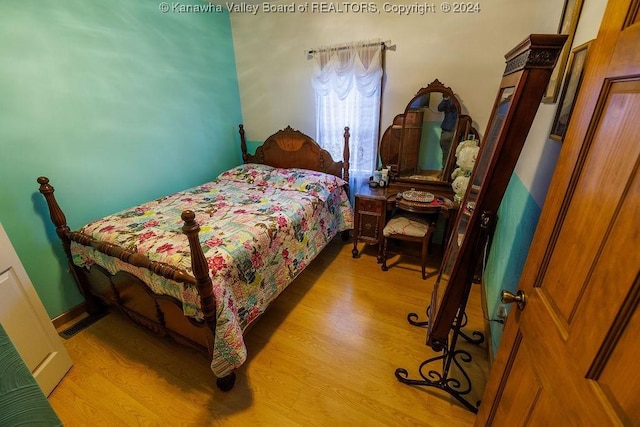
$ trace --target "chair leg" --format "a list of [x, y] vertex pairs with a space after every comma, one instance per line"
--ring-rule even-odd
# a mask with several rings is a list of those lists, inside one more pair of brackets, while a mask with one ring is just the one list
[[388, 239], [385, 237], [383, 237], [382, 246], [382, 253], [381, 257], [382, 265], [381, 267], [382, 271], [387, 271], [388, 269], [386, 262], [387, 260], [387, 255]]

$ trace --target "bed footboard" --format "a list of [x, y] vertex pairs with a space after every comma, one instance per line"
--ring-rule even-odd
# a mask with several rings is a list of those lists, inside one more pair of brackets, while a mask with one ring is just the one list
[[[114, 306], [137, 323], [145, 327], [157, 335], [169, 335], [177, 341], [197, 348], [212, 358], [216, 325], [216, 307], [211, 280], [206, 259], [199, 240], [200, 227], [195, 220], [195, 212], [187, 210], [180, 215], [184, 223], [182, 230], [189, 240], [193, 276], [184, 270], [150, 260], [146, 255], [133, 252], [109, 243], [100, 241], [80, 232], [70, 230], [65, 216], [54, 195], [54, 188], [50, 185], [48, 177], [40, 177], [36, 180], [40, 185], [39, 190], [46, 200], [51, 220], [61, 241], [70, 271], [85, 301], [85, 309], [90, 314], [95, 314], [104, 310], [104, 305]], [[74, 264], [71, 251], [71, 241], [87, 246], [137, 267], [147, 268], [154, 273], [169, 279], [197, 287], [205, 324], [183, 316], [181, 303], [174, 298], [153, 293], [144, 283], [131, 274], [120, 272], [112, 276], [105, 270], [97, 266], [88, 271]], [[235, 381], [235, 373], [217, 379], [217, 386], [224, 391], [231, 390]]]

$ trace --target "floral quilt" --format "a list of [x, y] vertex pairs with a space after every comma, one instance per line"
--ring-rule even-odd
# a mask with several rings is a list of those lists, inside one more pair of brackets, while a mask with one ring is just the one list
[[[216, 376], [223, 377], [242, 364], [247, 358], [242, 333], [315, 257], [337, 233], [353, 228], [353, 213], [341, 179], [332, 175], [301, 169], [281, 169], [259, 164], [245, 164], [226, 171], [211, 182], [128, 209], [86, 225], [80, 231], [98, 240], [106, 241], [146, 255], [153, 261], [163, 262], [191, 272], [190, 252], [187, 238], [182, 231], [181, 212], [187, 209], [194, 211], [200, 228], [200, 240], [209, 266], [217, 308], [217, 321], [214, 353], [211, 367]], [[181, 301], [186, 316], [202, 319], [197, 288], [160, 277], [146, 269], [138, 268], [74, 242], [71, 247], [75, 265], [87, 268], [96, 263], [114, 274], [118, 271], [126, 271], [140, 278], [157, 294], [172, 296]]]

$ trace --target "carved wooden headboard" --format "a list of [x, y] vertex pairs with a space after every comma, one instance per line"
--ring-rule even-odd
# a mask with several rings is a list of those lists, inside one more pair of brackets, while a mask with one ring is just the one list
[[307, 135], [288, 126], [284, 129], [280, 130], [267, 138], [262, 145], [258, 147], [253, 155], [248, 155], [243, 124], [239, 124], [243, 162], [248, 163], [259, 163], [281, 168], [301, 168], [329, 173], [344, 179], [347, 183], [349, 179], [349, 128], [345, 126], [343, 160], [335, 161], [329, 152], [321, 148], [317, 142]]

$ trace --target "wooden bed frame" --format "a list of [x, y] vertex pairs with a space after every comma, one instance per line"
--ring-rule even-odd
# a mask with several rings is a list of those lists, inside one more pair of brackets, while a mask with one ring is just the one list
[[[112, 244], [96, 240], [78, 231], [71, 231], [67, 224], [65, 215], [55, 199], [54, 190], [47, 177], [40, 177], [36, 180], [40, 185], [39, 190], [46, 200], [51, 218], [68, 260], [69, 269], [85, 299], [85, 309], [90, 314], [98, 314], [108, 306], [116, 308], [132, 320], [157, 335], [170, 337], [178, 342], [195, 348], [212, 358], [216, 324], [216, 305], [206, 259], [199, 240], [199, 228], [193, 211], [187, 210], [181, 214], [184, 225], [182, 229], [189, 241], [193, 274], [166, 264], [152, 261], [144, 255], [124, 249]], [[288, 126], [272, 135], [257, 149], [254, 155], [248, 154], [246, 144], [243, 125], [239, 125], [243, 162], [248, 163], [259, 163], [282, 168], [301, 168], [320, 171], [338, 176], [348, 182], [349, 154], [349, 128], [345, 127], [343, 161], [336, 161], [310, 137]], [[143, 267], [165, 278], [197, 287], [204, 321], [198, 321], [184, 315], [181, 302], [173, 297], [153, 293], [141, 280], [129, 273], [121, 271], [112, 276], [106, 269], [94, 264], [90, 270], [76, 266], [73, 262], [71, 252], [71, 241], [85, 245], [137, 267]], [[217, 387], [224, 391], [230, 390], [235, 382], [235, 371], [223, 378], [217, 378]]]

